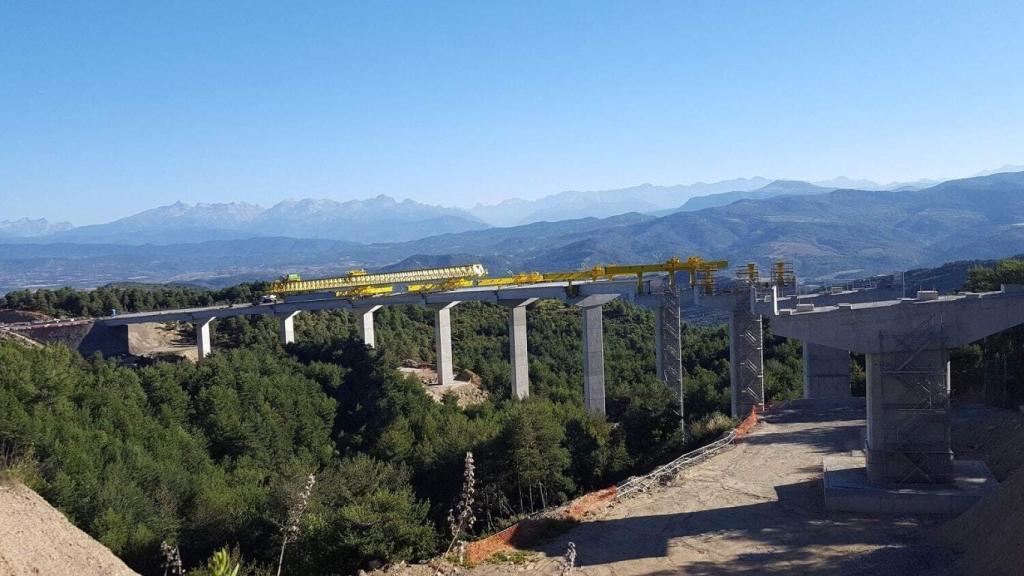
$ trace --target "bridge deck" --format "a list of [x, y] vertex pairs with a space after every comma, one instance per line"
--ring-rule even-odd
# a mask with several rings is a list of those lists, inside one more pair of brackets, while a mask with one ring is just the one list
[[424, 305], [458, 302], [481, 301], [495, 303], [538, 298], [570, 301], [599, 296], [630, 296], [635, 294], [637, 284], [634, 280], [622, 281], [609, 281], [576, 282], [572, 284], [578, 295], [569, 296], [569, 282], [555, 282], [516, 286], [494, 287], [476, 287], [426, 293], [403, 293], [363, 298], [336, 298], [329, 293], [304, 295], [298, 298], [293, 297], [281, 303], [267, 304], [245, 304], [121, 314], [99, 319], [99, 321], [111, 326], [153, 322], [189, 321], [200, 321], [211, 318], [252, 315], [287, 315], [295, 312], [336, 309], [350, 309], [375, 305], [396, 305], [401, 304]]

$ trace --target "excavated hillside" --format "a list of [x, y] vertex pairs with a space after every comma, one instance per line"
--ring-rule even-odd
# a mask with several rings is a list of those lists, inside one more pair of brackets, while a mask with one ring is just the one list
[[127, 576], [136, 574], [108, 549], [72, 524], [59, 512], [33, 491], [18, 482], [0, 477], [0, 575], [7, 576], [67, 575], [86, 576]]

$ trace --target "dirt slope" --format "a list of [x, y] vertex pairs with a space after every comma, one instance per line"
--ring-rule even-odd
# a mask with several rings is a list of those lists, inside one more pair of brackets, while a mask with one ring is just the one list
[[52, 507], [36, 493], [19, 483], [0, 480], [0, 576], [53, 575], [100, 576], [135, 575], [130, 569], [108, 549], [71, 524], [60, 512]]
[[993, 496], [981, 502], [942, 527], [939, 532], [941, 540], [964, 552], [957, 564], [959, 573], [969, 576], [1012, 576], [1024, 573], [1024, 470], [1018, 470], [1007, 479]]

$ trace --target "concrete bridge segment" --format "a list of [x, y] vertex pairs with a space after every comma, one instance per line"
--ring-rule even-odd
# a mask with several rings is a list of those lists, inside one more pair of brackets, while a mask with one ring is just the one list
[[[865, 353], [867, 371], [867, 432], [864, 457], [866, 478], [872, 487], [911, 486], [925, 484], [942, 487], [947, 491], [963, 480], [963, 474], [985, 474], [969, 466], [955, 463], [951, 447], [949, 412], [949, 350], [1024, 323], [1024, 287], [1006, 286], [998, 292], [941, 296], [934, 292], [920, 291], [917, 297], [875, 302], [816, 305], [800, 302], [790, 309], [784, 301], [764, 302], [779, 312], [772, 319], [773, 330], [780, 335], [801, 340], [809, 345]], [[879, 488], [873, 496], [891, 503], [898, 491]], [[825, 362], [837, 362], [836, 357], [824, 352]], [[833, 465], [834, 470], [849, 469], [849, 465]], [[840, 505], [851, 500], [837, 497]], [[951, 502], [950, 496], [939, 499], [944, 503]], [[831, 485], [826, 475], [826, 489]]]

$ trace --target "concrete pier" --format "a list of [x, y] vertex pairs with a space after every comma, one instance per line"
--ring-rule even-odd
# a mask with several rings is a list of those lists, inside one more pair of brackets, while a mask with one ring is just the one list
[[509, 309], [509, 322], [508, 326], [509, 342], [509, 352], [511, 371], [511, 379], [512, 395], [517, 398], [522, 399], [529, 397], [529, 364], [527, 340], [527, 329], [526, 306], [532, 303], [537, 299], [529, 299], [520, 301], [504, 303]]
[[953, 469], [949, 412], [949, 355], [947, 349], [936, 348], [908, 353], [896, 350], [866, 355], [867, 413], [867, 433], [865, 451], [868, 477], [872, 482], [888, 484], [920, 483], [945, 484], [951, 480]]
[[827, 346], [866, 354], [867, 419], [863, 477], [868, 484], [851, 492], [847, 483], [834, 481], [836, 475], [852, 478], [844, 466], [825, 466], [826, 505], [835, 510], [863, 511], [880, 503], [898, 513], [911, 511], [900, 496], [909, 488], [929, 486], [927, 502], [935, 510], [946, 509], [954, 503], [961, 508], [984, 495], [966, 488], [962, 478], [984, 479], [984, 474], [964, 471], [971, 467], [952, 459], [949, 413], [949, 350], [1024, 323], [1024, 287], [1005, 286], [998, 292], [941, 296], [933, 291], [921, 291], [913, 298], [866, 303], [839, 303], [827, 306], [800, 303], [794, 308], [780, 308], [771, 325], [775, 334]]
[[196, 336], [198, 356], [196, 357], [200, 360], [210, 355], [212, 351], [211, 342], [210, 324], [214, 318], [210, 317], [198, 321], [194, 324]]
[[730, 354], [730, 380], [732, 417], [745, 418], [755, 406], [761, 406], [764, 402], [763, 371], [763, 350], [762, 317], [753, 313], [741, 304], [730, 311], [729, 322]]
[[450, 310], [459, 303], [453, 302], [448, 304], [431, 306], [435, 311], [435, 339], [436, 369], [439, 385], [449, 385], [454, 383], [454, 374]]
[[587, 410], [601, 415], [606, 414], [603, 333], [603, 306], [582, 306], [583, 364], [584, 396], [584, 403]]
[[279, 332], [282, 344], [291, 344], [295, 342], [294, 319], [298, 312], [294, 312], [280, 317], [279, 318], [280, 325]]
[[850, 354], [845, 350], [823, 346], [809, 342], [803, 342], [804, 383], [804, 399], [840, 400], [849, 398], [851, 385]]
[[381, 308], [380, 304], [368, 307], [353, 308], [352, 311], [356, 318], [357, 329], [360, 337], [365, 344], [370, 347], [375, 347], [375, 334], [374, 313]]

